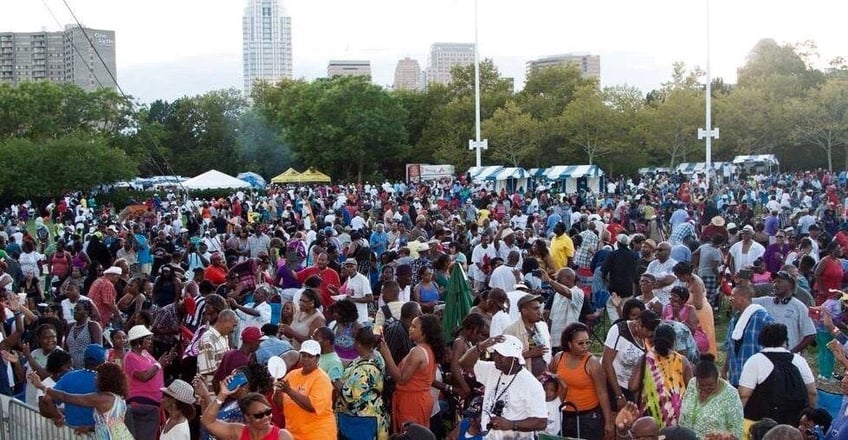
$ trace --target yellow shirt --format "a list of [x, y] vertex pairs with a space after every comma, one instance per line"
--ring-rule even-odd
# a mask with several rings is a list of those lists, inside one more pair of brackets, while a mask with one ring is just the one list
[[559, 236], [555, 236], [551, 241], [550, 250], [555, 272], [566, 266], [569, 259], [574, 257], [574, 246], [570, 237], [565, 232]]

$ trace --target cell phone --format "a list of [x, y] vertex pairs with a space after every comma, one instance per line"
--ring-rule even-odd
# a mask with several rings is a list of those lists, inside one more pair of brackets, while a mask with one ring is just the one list
[[229, 391], [234, 391], [248, 382], [246, 376], [243, 372], [239, 372], [231, 379], [227, 386]]

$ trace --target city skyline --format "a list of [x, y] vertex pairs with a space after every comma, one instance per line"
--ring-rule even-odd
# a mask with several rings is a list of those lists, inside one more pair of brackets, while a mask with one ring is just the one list
[[[646, 93], [669, 79], [673, 62], [679, 60], [690, 66], [704, 66], [706, 58], [706, 1], [680, 3], [664, 0], [643, 4], [614, 0], [581, 3], [538, 0], [520, 6], [507, 0], [491, 0], [479, 4], [479, 41], [481, 58], [492, 58], [504, 76], [515, 77], [517, 91], [522, 89], [527, 61], [554, 54], [586, 51], [603, 57], [602, 86], [629, 83]], [[120, 84], [127, 92], [145, 102], [155, 99], [170, 99], [228, 87], [242, 88], [242, 1], [224, 0], [139, 1], [69, 0], [82, 24], [94, 28], [114, 29], [119, 46], [117, 61]], [[325, 76], [329, 59], [370, 59], [374, 84], [391, 86], [397, 61], [406, 57], [418, 60], [425, 68], [430, 44], [441, 41], [473, 42], [473, 2], [469, 0], [435, 0], [423, 8], [419, 5], [380, 0], [354, 4], [338, 0], [311, 1], [293, 0], [284, 3], [292, 22], [293, 77], [309, 79]], [[823, 68], [831, 58], [848, 54], [839, 19], [848, 9], [848, 5], [813, 0], [800, 7], [786, 0], [778, 0], [765, 8], [754, 2], [712, 1], [712, 75], [734, 84], [738, 67], [742, 66], [749, 51], [761, 38], [773, 38], [780, 43], [815, 40], [821, 54], [816, 65]], [[33, 32], [45, 27], [53, 32], [74, 21], [60, 0], [31, 1], [8, 0], [0, 17], [0, 31]]]
[[282, 79], [292, 79], [293, 60], [292, 47], [292, 19], [287, 14], [281, 0], [246, 0], [242, 19], [243, 39], [242, 60], [243, 68], [243, 90], [249, 97], [253, 84], [257, 81], [277, 82]]

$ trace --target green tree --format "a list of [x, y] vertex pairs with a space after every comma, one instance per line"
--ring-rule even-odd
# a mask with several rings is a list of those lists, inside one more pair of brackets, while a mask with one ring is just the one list
[[25, 138], [8, 139], [0, 144], [0, 156], [15, 158], [14, 165], [0, 168], [0, 186], [3, 196], [18, 198], [38, 196], [58, 196], [70, 190], [88, 190], [98, 186], [133, 177], [136, 173], [137, 164], [119, 149], [108, 146], [106, 141], [101, 137], [74, 135], [54, 138], [36, 142]]
[[670, 90], [663, 101], [648, 107], [645, 111], [645, 135], [647, 143], [654, 155], [667, 157], [672, 168], [678, 163], [687, 160], [687, 156], [701, 148], [701, 142], [697, 138], [697, 129], [703, 126], [704, 121], [703, 92], [679, 88]]
[[317, 167], [337, 179], [361, 181], [364, 176], [380, 171], [381, 159], [408, 155], [408, 135], [404, 125], [409, 114], [388, 92], [370, 82], [367, 78], [337, 76], [330, 79], [318, 79], [312, 82], [298, 81], [284, 81], [256, 96], [271, 114], [273, 120], [282, 128], [283, 140], [291, 145], [292, 150], [305, 165]]
[[236, 136], [238, 147], [245, 169], [256, 172], [269, 179], [275, 176], [289, 167], [302, 168], [301, 164], [296, 161], [290, 148], [281, 142], [281, 133], [271, 124], [265, 118], [256, 108], [252, 108], [241, 115]]
[[[575, 94], [575, 98], [565, 109], [560, 119], [564, 134], [570, 144], [578, 148], [581, 156], [585, 157], [589, 165], [595, 164], [596, 160], [616, 150], [620, 143], [624, 128], [618, 114], [604, 103], [604, 96], [595, 86], [591, 85], [580, 89]], [[560, 149], [560, 154], [567, 157], [572, 151], [565, 147]]]
[[576, 92], [583, 88], [591, 86], [598, 87], [598, 83], [593, 79], [583, 77], [577, 65], [570, 64], [565, 66], [554, 66], [531, 69], [527, 76], [524, 87], [516, 96], [517, 101], [522, 109], [538, 120], [543, 120], [559, 116], [566, 107], [575, 97]]
[[495, 163], [509, 164], [514, 167], [530, 164], [540, 153], [539, 144], [539, 137], [541, 130], [540, 123], [523, 111], [513, 102], [508, 102], [505, 107], [496, 110], [493, 116], [485, 121], [482, 128], [487, 134], [489, 142], [488, 154]]
[[832, 79], [823, 84], [821, 88], [814, 89], [804, 97], [794, 99], [789, 102], [789, 112], [793, 128], [794, 137], [799, 143], [818, 147], [824, 151], [827, 157], [828, 169], [833, 171], [833, 150], [838, 147], [843, 147], [846, 154], [846, 166], [848, 166], [848, 80]]

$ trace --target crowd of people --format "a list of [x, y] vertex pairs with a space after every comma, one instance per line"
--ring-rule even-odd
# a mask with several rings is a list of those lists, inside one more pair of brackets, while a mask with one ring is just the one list
[[[610, 180], [597, 192], [561, 193], [556, 185], [510, 190], [460, 177], [433, 182], [269, 187], [261, 194], [240, 192], [214, 200], [185, 199], [169, 192], [119, 213], [96, 207], [96, 199], [73, 193], [43, 206], [19, 205], [5, 209], [0, 236], [0, 317], [4, 317], [0, 345], [0, 393], [25, 401], [55, 423], [97, 439], [260, 439], [374, 438], [529, 439], [547, 435], [591, 439], [636, 438], [848, 438], [846, 407], [833, 415], [817, 405], [817, 384], [841, 382], [848, 396], [846, 347], [848, 293], [843, 293], [848, 264], [842, 253], [848, 244], [848, 187], [843, 176], [820, 170], [782, 174], [744, 174], [708, 189], [703, 176], [663, 175]], [[465, 307], [455, 325], [445, 318], [456, 307]], [[730, 317], [724, 338], [720, 319]], [[815, 372], [803, 354], [816, 357]]]

